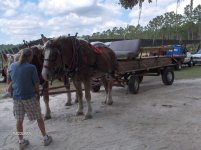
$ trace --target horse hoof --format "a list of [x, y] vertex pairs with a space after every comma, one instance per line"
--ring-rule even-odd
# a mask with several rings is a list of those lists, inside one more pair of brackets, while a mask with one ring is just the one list
[[65, 106], [71, 106], [73, 104], [69, 103], [66, 103]]
[[51, 116], [46, 116], [45, 115], [44, 120], [48, 120], [51, 119]]
[[94, 117], [90, 114], [86, 114], [84, 119], [87, 120], [88, 119], [92, 119]]
[[81, 116], [85, 114], [82, 112], [76, 112], [76, 116]]
[[106, 104], [111, 105], [113, 104], [113, 101], [111, 101]]

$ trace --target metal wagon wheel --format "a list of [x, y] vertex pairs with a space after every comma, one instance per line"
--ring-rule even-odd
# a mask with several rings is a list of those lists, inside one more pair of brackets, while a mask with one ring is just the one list
[[139, 90], [139, 87], [140, 81], [138, 76], [132, 75], [129, 80], [128, 82], [128, 86], [129, 92], [133, 94], [137, 94]]
[[91, 89], [92, 92], [99, 92], [100, 90], [101, 85], [94, 85], [96, 86], [92, 86]]
[[174, 73], [171, 69], [167, 68], [166, 69], [162, 71], [162, 80], [165, 85], [172, 85], [174, 81]]

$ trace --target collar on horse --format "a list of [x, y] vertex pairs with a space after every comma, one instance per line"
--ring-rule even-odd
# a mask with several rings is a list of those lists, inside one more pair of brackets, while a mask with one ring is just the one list
[[[58, 73], [61, 72], [63, 72], [65, 76], [65, 77], [69, 77], [72, 78], [75, 74], [75, 73], [79, 72], [81, 63], [82, 63], [81, 54], [81, 45], [78, 39], [74, 38], [76, 37], [69, 37], [67, 38], [71, 38], [72, 42], [73, 42], [73, 46], [72, 59], [70, 66], [65, 65], [63, 61], [63, 57], [62, 54], [60, 54], [61, 60], [62, 65], [60, 69], [59, 67]], [[62, 45], [61, 47], [62, 51], [64, 49]]]
[[[86, 56], [81, 51], [82, 49], [88, 52], [89, 48], [93, 48], [94, 52], [97, 54], [99, 54], [101, 53], [99, 49], [92, 46], [91, 44], [82, 45], [78, 39], [75, 37], [66, 37], [69, 38], [72, 42], [73, 47], [72, 56], [72, 60], [69, 66], [65, 65], [63, 61], [63, 56], [60, 52], [64, 50], [64, 47], [61, 45], [58, 49], [58, 54], [60, 55], [61, 61], [61, 67], [58, 68], [55, 72], [55, 74], [60, 74], [58, 75], [64, 74], [65, 78], [69, 78], [68, 77], [72, 78], [76, 73], [80, 71], [80, 68], [81, 64], [85, 63], [86, 64], [90, 67], [96, 68], [96, 64], [91, 65], [89, 64], [88, 64]], [[95, 48], [95, 51], [94, 49]]]

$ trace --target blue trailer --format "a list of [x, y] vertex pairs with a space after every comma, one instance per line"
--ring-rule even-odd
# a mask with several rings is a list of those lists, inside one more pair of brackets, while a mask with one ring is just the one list
[[172, 63], [176, 64], [175, 69], [180, 70], [182, 66], [182, 64], [188, 64], [189, 67], [193, 66], [192, 65], [191, 53], [190, 55], [189, 51], [188, 53], [186, 47], [184, 45], [180, 45], [174, 44], [176, 45], [172, 45], [172, 49], [166, 51], [165, 54], [166, 55], [172, 57]]

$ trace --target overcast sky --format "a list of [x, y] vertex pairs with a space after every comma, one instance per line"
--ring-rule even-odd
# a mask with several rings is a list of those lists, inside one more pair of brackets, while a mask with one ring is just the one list
[[[128, 25], [137, 25], [138, 21], [138, 16], [139, 10], [138, 5], [131, 10], [125, 10], [118, 4], [118, 0], [0, 0], [0, 44], [14, 44], [21, 43], [24, 38], [26, 41], [39, 39], [41, 33], [48, 37], [54, 37], [62, 35], [66, 35], [69, 33], [73, 36], [77, 31], [79, 36], [84, 35], [90, 35], [95, 32], [101, 32], [104, 30], [111, 29], [114, 27], [124, 27]], [[157, 5], [155, 1], [151, 4], [143, 3], [143, 5], [141, 17], [140, 24], [144, 26], [153, 18], [166, 12], [175, 11], [176, 9], [176, 0], [157, 0]], [[182, 14], [185, 6], [190, 3], [190, 0], [183, 0], [178, 9], [178, 13]], [[201, 0], [194, 0], [194, 7], [201, 3]]]

